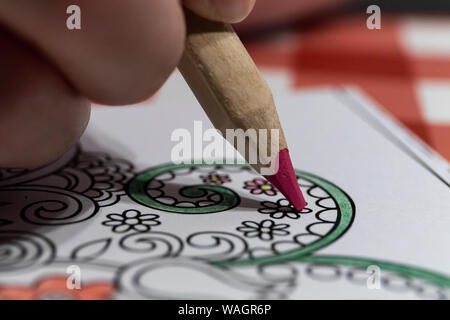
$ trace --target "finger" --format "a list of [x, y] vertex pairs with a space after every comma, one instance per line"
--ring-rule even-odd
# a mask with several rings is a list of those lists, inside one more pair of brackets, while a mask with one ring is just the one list
[[185, 6], [189, 8], [201, 16], [208, 19], [213, 20], [231, 23], [235, 23], [241, 21], [246, 18], [252, 9], [255, 4], [255, 0], [183, 0]]
[[70, 87], [65, 79], [41, 56], [30, 47], [19, 41], [0, 28], [0, 71], [0, 167], [29, 168], [46, 164], [59, 157], [76, 142], [82, 133], [89, 119], [90, 105], [86, 99], [82, 98]]
[[[184, 41], [184, 24], [182, 11], [178, 1], [158, 0], [149, 1], [145, 0], [77, 0], [13, 0], [15, 1], [0, 1], [0, 20], [4, 21], [10, 28], [24, 36], [47, 55], [61, 70], [74, 86], [84, 95], [99, 103], [108, 104], [126, 104], [141, 101], [155, 92], [162, 84], [177, 65], [182, 53]], [[67, 30], [66, 19], [70, 16], [66, 12], [67, 6], [77, 4], [81, 10], [81, 30]]]
[[278, 1], [275, 6], [273, 0], [258, 0], [254, 8], [248, 18], [237, 26], [236, 29], [240, 31], [253, 31], [259, 28], [261, 29], [270, 27], [276, 25], [287, 25], [293, 22], [301, 20], [323, 12], [338, 8], [345, 5], [351, 1], [349, 0], [316, 0], [312, 1], [286, 0]]

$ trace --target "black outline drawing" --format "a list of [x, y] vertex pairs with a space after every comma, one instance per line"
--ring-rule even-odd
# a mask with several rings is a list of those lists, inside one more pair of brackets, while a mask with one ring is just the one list
[[[0, 239], [0, 277], [16, 270], [26, 272], [38, 267], [77, 262], [107, 270], [115, 273], [116, 288], [119, 292], [127, 286], [122, 281], [123, 275], [137, 265], [178, 263], [182, 258], [188, 265], [205, 265], [205, 274], [213, 273], [217, 278], [229, 280], [234, 284], [240, 283], [256, 297], [288, 297], [290, 291], [297, 286], [298, 265], [305, 266], [307, 275], [321, 281], [348, 280], [356, 285], [365, 283], [361, 273], [366, 270], [339, 265], [321, 264], [307, 264], [309, 260], [288, 262], [282, 265], [289, 271], [284, 278], [271, 276], [267, 270], [278, 265], [272, 263], [256, 265], [258, 280], [234, 274], [240, 268], [228, 267], [217, 268], [213, 263], [223, 261], [238, 261], [242, 259], [257, 259], [258, 255], [278, 255], [284, 252], [283, 246], [305, 248], [309, 243], [301, 239], [307, 236], [319, 238], [323, 236], [314, 229], [319, 225], [339, 223], [340, 213], [336, 211], [336, 220], [325, 215], [335, 208], [323, 204], [330, 196], [320, 197], [314, 194], [315, 185], [306, 183], [307, 195], [318, 199], [314, 204], [323, 209], [313, 212], [317, 221], [305, 227], [308, 233], [291, 235], [289, 240], [272, 241], [268, 247], [250, 246], [245, 237], [231, 232], [215, 231], [194, 232], [183, 239], [171, 233], [158, 231], [158, 225], [152, 226], [149, 231], [118, 234], [111, 233], [111, 237], [104, 237], [77, 244], [68, 257], [57, 256], [57, 245], [43, 234], [26, 230], [15, 230], [16, 225], [36, 227], [56, 228], [62, 225], [84, 223], [97, 215], [100, 209], [112, 207], [127, 195], [125, 191], [131, 178], [137, 176], [131, 163], [99, 153], [86, 153], [77, 148], [52, 165], [33, 170], [0, 169], [0, 195], [12, 192], [23, 195], [25, 204], [18, 218], [1, 217], [0, 224]], [[418, 156], [404, 143], [393, 135], [388, 128], [358, 105], [357, 101], [345, 92], [337, 97], [348, 107], [373, 128], [447, 186], [450, 184]], [[399, 276], [393, 272], [382, 279], [383, 287], [395, 291], [413, 291], [420, 295], [426, 295], [431, 290], [436, 298], [448, 298], [445, 289], [427, 282]], [[158, 177], [159, 186], [149, 190], [160, 190], [178, 175], [188, 175], [195, 171], [209, 173], [212, 167], [198, 168], [194, 166], [185, 172], [166, 172], [166, 177]], [[104, 257], [113, 245], [126, 253], [134, 254], [134, 259], [120, 265]], [[250, 169], [246, 167], [239, 168], [216, 165], [214, 169], [226, 171], [232, 176], [237, 171]], [[29, 194], [38, 192], [47, 194], [46, 200], [28, 201]], [[318, 274], [315, 268], [333, 267], [334, 273], [328, 276]], [[144, 290], [143, 296], [162, 297]], [[0, 207], [5, 207], [14, 203], [2, 200]], [[184, 252], [188, 247], [192, 254], [185, 256]], [[218, 199], [210, 199], [208, 194], [207, 201], [213, 202]], [[127, 210], [138, 210], [132, 207]], [[199, 205], [199, 199], [194, 205]]]

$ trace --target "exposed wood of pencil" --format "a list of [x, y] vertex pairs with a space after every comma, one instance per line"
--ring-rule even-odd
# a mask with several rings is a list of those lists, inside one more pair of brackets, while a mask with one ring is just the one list
[[[268, 129], [268, 141], [269, 149], [267, 153], [270, 157], [274, 141], [270, 140], [270, 129], [279, 129], [279, 151], [288, 147], [278, 117], [271, 91], [243, 45], [231, 26], [227, 24], [209, 21], [198, 16], [186, 9], [187, 38], [184, 54], [178, 67], [199, 102], [216, 128], [225, 136], [226, 129], [241, 129], [246, 130], [252, 128], [256, 130], [263, 129]], [[251, 165], [259, 171], [260, 167], [257, 163]], [[278, 154], [278, 150], [274, 150], [274, 155]], [[248, 162], [248, 153], [244, 156]], [[274, 161], [273, 157], [265, 160]]]

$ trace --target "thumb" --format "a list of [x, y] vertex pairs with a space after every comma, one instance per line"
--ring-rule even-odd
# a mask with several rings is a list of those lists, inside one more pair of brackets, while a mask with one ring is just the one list
[[199, 15], [205, 18], [212, 20], [233, 23], [239, 22], [246, 18], [252, 9], [254, 5], [256, 0], [183, 0], [184, 5]]

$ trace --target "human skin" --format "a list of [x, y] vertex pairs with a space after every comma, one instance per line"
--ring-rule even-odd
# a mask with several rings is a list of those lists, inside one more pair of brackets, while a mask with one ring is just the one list
[[280, 25], [286, 25], [294, 21], [312, 16], [316, 14], [321, 13], [325, 10], [334, 9], [347, 4], [355, 0], [257, 0], [255, 7], [249, 16], [243, 22], [236, 26], [236, 29], [240, 32], [251, 32], [269, 28]]
[[[183, 51], [185, 28], [182, 5], [187, 6], [198, 14], [213, 20], [233, 23], [241, 21], [251, 12], [256, 0], [56, 0], [1, 0], [0, 8], [0, 167], [29, 168], [41, 166], [55, 160], [76, 143], [88, 123], [90, 112], [90, 101], [108, 105], [122, 105], [135, 103], [144, 100], [156, 92], [176, 67]], [[66, 28], [66, 8], [72, 4], [80, 5], [82, 30], [71, 31]], [[293, 1], [302, 0], [283, 0], [291, 3], [295, 11], [296, 6]], [[266, 8], [269, 0], [259, 0]], [[287, 6], [277, 6], [285, 12]], [[264, 18], [255, 17], [259, 24]]]

